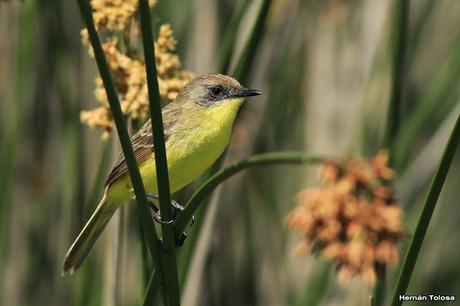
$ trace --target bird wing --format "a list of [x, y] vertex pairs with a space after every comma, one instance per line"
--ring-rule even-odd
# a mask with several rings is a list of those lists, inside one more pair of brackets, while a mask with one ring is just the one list
[[[131, 140], [137, 164], [140, 164], [150, 157], [154, 156], [153, 136], [151, 123], [149, 119], [138, 132], [137, 132], [132, 136]], [[182, 112], [182, 108], [176, 103], [172, 102], [163, 108], [162, 110], [164, 133], [164, 140], [166, 144], [171, 135], [174, 128]], [[123, 152], [120, 152], [105, 182], [105, 187], [109, 186], [128, 171], [127, 166]]]

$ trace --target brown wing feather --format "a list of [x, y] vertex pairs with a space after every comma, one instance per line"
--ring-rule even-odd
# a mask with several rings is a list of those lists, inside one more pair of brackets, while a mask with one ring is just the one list
[[[131, 139], [136, 160], [138, 165], [154, 155], [154, 150], [152, 134], [152, 128], [150, 118], [138, 132], [133, 135]], [[178, 121], [181, 113], [182, 113], [182, 109], [178, 103], [172, 102], [165, 107], [162, 111], [163, 119], [165, 143], [167, 143], [174, 127]], [[110, 185], [127, 172], [127, 166], [123, 152], [121, 152], [118, 156], [106, 180], [105, 185], [106, 187]]]

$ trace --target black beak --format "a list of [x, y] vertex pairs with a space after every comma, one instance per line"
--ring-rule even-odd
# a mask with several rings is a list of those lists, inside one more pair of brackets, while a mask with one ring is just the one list
[[253, 89], [245, 88], [243, 90], [238, 93], [235, 94], [235, 97], [245, 97], [256, 96], [261, 95], [262, 91]]

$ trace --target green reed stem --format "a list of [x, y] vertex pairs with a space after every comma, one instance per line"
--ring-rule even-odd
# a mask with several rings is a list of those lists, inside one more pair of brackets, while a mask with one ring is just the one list
[[149, 306], [154, 305], [155, 298], [159, 287], [159, 280], [158, 273], [155, 272], [157, 271], [153, 271], [150, 276], [148, 283], [146, 287], [147, 289], [144, 295], [143, 301], [142, 304], [144, 306]]
[[406, 44], [408, 24], [409, 4], [409, 0], [396, 0], [394, 12], [394, 20], [392, 28], [391, 42], [392, 58], [392, 82], [391, 93], [388, 110], [386, 135], [384, 141], [385, 146], [389, 148], [393, 145], [394, 139], [398, 132], [401, 118], [401, 102], [403, 93], [403, 89], [405, 72], [405, 62]]
[[399, 300], [399, 295], [405, 294], [418, 256], [430, 222], [431, 217], [436, 206], [437, 201], [456, 151], [457, 148], [460, 141], [460, 114], [457, 119], [445, 149], [441, 160], [433, 180], [429, 191], [425, 201], [424, 207], [418, 221], [415, 232], [412, 238], [401, 268], [396, 285], [394, 289], [392, 298], [391, 305], [401, 305], [403, 301]]
[[[112, 140], [110, 139], [102, 144], [102, 150], [100, 155], [100, 159], [97, 166], [96, 177], [94, 181], [93, 186], [89, 194], [87, 211], [89, 212], [94, 210], [98, 203], [101, 196], [101, 190], [103, 190], [103, 186], [108, 166], [109, 166], [110, 155], [112, 151]], [[83, 216], [80, 222], [83, 227], [84, 224], [84, 220], [86, 220], [91, 216], [89, 215]]]
[[420, 13], [414, 19], [412, 28], [410, 37], [407, 39], [408, 45], [408, 52], [410, 49], [410, 55], [407, 55], [408, 66], [411, 66], [416, 61], [417, 57], [416, 55], [420, 52], [421, 48], [421, 43], [425, 37], [423, 36], [424, 32], [429, 25], [429, 20], [434, 14], [436, 6], [439, 2], [436, 0], [428, 0], [423, 3], [420, 9]]
[[[14, 79], [12, 100], [8, 101], [8, 112], [3, 113], [1, 117], [0, 132], [0, 236], [0, 272], [3, 276], [6, 268], [5, 262], [8, 249], [7, 245], [14, 187], [15, 173], [18, 163], [21, 142], [24, 140], [23, 134], [27, 116], [28, 101], [31, 97], [28, 94], [31, 90], [30, 72], [33, 61], [34, 36], [35, 24], [37, 17], [37, 3], [33, 1], [29, 1], [22, 5], [18, 15], [18, 30], [15, 48], [17, 53], [14, 68]], [[0, 280], [0, 291], [4, 288], [3, 286], [7, 278], [3, 277]], [[0, 95], [0, 103], [7, 103], [4, 99], [4, 91]]]
[[380, 264], [380, 263], [376, 265], [376, 267], [377, 281], [374, 287], [372, 299], [373, 299], [373, 306], [378, 306], [383, 305], [384, 300], [386, 291], [387, 291], [386, 276], [386, 265], [384, 264]]
[[[387, 120], [384, 141], [384, 146], [390, 150], [390, 156], [394, 156], [394, 140], [399, 131], [400, 127], [402, 106], [402, 100], [406, 67], [405, 59], [406, 53], [406, 43], [408, 28], [409, 4], [409, 0], [395, 0], [393, 3], [394, 7], [393, 12], [393, 18], [390, 41], [392, 69], [392, 76], [391, 80], [392, 84], [387, 116]], [[376, 268], [377, 276], [377, 281], [374, 288], [373, 297], [374, 305], [379, 306], [383, 305], [386, 291], [386, 264], [377, 264]]]
[[253, 63], [257, 49], [264, 35], [266, 21], [271, 4], [272, 0], [263, 0], [257, 14], [256, 20], [249, 37], [247, 42], [245, 45], [237, 66], [233, 74], [235, 77], [243, 83], [248, 79], [250, 69], [253, 65]]
[[325, 262], [321, 268], [313, 274], [312, 278], [307, 284], [305, 288], [305, 294], [303, 300], [299, 303], [295, 305], [312, 306], [321, 305], [327, 294], [328, 290], [328, 286], [330, 282], [331, 271], [334, 265], [330, 262]]
[[222, 44], [219, 50], [219, 56], [218, 71], [227, 75], [231, 61], [237, 37], [238, 31], [236, 31], [244, 13], [249, 3], [249, 0], [239, 0], [228, 24], [226, 27]]
[[164, 272], [160, 257], [162, 252], [161, 246], [156, 244], [159, 239], [153, 221], [149, 218], [151, 214], [149, 210], [148, 203], [144, 187], [134, 154], [132, 144], [126, 128], [126, 125], [118, 98], [105, 58], [98, 35], [93, 22], [92, 14], [92, 10], [87, 0], [78, 0], [78, 4], [89, 34], [89, 38], [94, 51], [96, 61], [104, 86], [117, 130], [123, 153], [124, 154], [132, 184], [138, 205], [139, 215], [145, 235], [147, 241], [154, 264], [159, 274], [162, 291], [166, 292], [164, 285]]
[[[162, 115], [155, 59], [155, 54], [152, 29], [151, 24], [150, 9], [147, 0], [140, 0], [140, 13], [142, 37], [146, 67], [147, 79], [152, 126], [156, 168], [156, 173], [158, 186], [161, 217], [165, 220], [170, 220], [172, 217], [172, 211], [167, 163]], [[176, 245], [173, 224], [161, 224], [162, 229], [165, 252], [163, 252], [163, 260], [166, 282], [168, 301], [168, 306], [176, 306], [180, 305], [180, 293], [175, 252]]]
[[460, 77], [460, 56], [458, 56], [460, 49], [460, 33], [458, 33], [454, 41], [444, 62], [435, 73], [432, 80], [420, 96], [420, 101], [417, 102], [417, 106], [412, 112], [407, 114], [399, 133], [394, 143], [394, 147], [397, 152], [395, 159], [396, 166], [400, 169], [405, 167], [412, 151], [413, 145], [417, 138], [423, 128], [428, 125], [432, 126], [434, 121], [433, 117], [437, 118], [435, 122], [447, 114], [457, 100], [449, 98], [457, 88]]
[[175, 225], [176, 235], [180, 235], [191, 221], [194, 214], [204, 199], [209, 196], [212, 191], [221, 183], [232, 176], [241, 171], [252, 167], [279, 164], [310, 164], [319, 163], [325, 160], [324, 158], [303, 153], [304, 152], [273, 152], [262, 154], [254, 155], [233, 165], [219, 171], [209, 178], [194, 194], [185, 206], [184, 210], [180, 212], [176, 220]]

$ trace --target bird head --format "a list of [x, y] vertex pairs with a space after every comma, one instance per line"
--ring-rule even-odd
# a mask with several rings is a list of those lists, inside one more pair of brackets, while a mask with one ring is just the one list
[[245, 97], [261, 95], [261, 91], [244, 87], [237, 81], [233, 78], [222, 74], [208, 74], [196, 78], [187, 83], [181, 91], [180, 91], [176, 100], [181, 101], [192, 101], [202, 106], [211, 107], [224, 103], [227, 101], [236, 101], [241, 103]]

